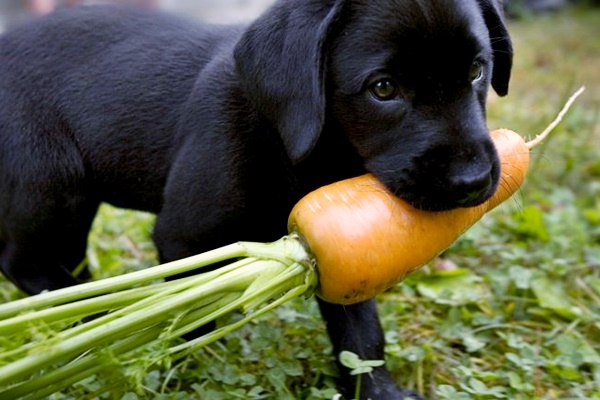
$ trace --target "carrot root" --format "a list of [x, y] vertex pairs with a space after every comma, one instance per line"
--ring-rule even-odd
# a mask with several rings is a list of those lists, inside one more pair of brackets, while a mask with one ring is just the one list
[[574, 102], [585, 90], [585, 86], [581, 86], [567, 101], [555, 119], [539, 134], [533, 139], [525, 143], [528, 149], [530, 150], [541, 143], [549, 134], [562, 120], [564, 116], [568, 111]]

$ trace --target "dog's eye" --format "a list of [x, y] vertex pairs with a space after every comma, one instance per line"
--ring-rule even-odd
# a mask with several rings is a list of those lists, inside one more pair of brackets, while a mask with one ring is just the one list
[[480, 79], [483, 75], [483, 71], [484, 69], [483, 64], [480, 60], [476, 60], [472, 63], [471, 68], [469, 74], [469, 78], [471, 82], [474, 82]]
[[396, 84], [393, 80], [385, 78], [386, 79], [381, 79], [375, 82], [370, 88], [371, 93], [379, 100], [390, 100], [394, 98], [398, 95], [398, 88]]

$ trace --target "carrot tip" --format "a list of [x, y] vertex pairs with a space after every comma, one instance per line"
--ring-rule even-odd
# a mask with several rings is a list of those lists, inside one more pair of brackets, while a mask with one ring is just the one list
[[564, 116], [569, 109], [573, 103], [585, 89], [585, 86], [581, 86], [567, 101], [557, 116], [546, 128], [543, 132], [539, 134], [533, 139], [525, 143], [525, 144], [529, 150], [540, 144], [549, 134], [562, 120]]

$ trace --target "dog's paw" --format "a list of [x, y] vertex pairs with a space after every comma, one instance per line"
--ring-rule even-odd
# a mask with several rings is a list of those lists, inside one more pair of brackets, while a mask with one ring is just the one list
[[[395, 390], [383, 392], [379, 391], [376, 393], [365, 393], [361, 395], [360, 400], [426, 400], [416, 393], [412, 391], [406, 390], [401, 390], [396, 388]], [[351, 396], [347, 398], [343, 397], [340, 393], [332, 400], [343, 400], [352, 399], [353, 397]]]
[[[397, 386], [390, 380], [386, 379], [377, 379], [377, 376], [371, 375], [370, 379], [364, 380], [361, 385], [360, 396], [360, 400], [425, 400], [422, 396], [411, 390], [404, 389]], [[346, 397], [342, 397], [339, 399], [355, 399], [354, 392], [347, 390], [346, 392]], [[382, 375], [386, 378], [388, 377], [387, 372]]]
[[398, 399], [405, 400], [424, 400], [423, 397], [412, 391], [406, 390], [399, 390], [399, 395]]
[[419, 395], [415, 391], [399, 389], [397, 386], [393, 386], [387, 388], [383, 390], [376, 390], [375, 392], [367, 393], [369, 392], [362, 393], [360, 399], [363, 400], [425, 400]]

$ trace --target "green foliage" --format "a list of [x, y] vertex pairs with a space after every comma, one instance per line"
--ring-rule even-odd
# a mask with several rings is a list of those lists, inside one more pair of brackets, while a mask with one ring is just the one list
[[341, 351], [339, 355], [339, 360], [342, 365], [350, 369], [350, 374], [357, 376], [354, 399], [359, 399], [361, 395], [362, 376], [365, 374], [370, 374], [373, 370], [374, 367], [379, 367], [385, 364], [384, 360], [362, 360], [359, 355], [349, 351]]
[[[469, 399], [600, 399], [600, 74], [600, 9], [572, 8], [565, 11], [537, 17], [528, 16], [511, 23], [516, 52], [511, 93], [505, 100], [489, 95], [489, 127], [507, 127], [531, 137], [543, 130], [572, 92], [583, 83], [588, 89], [546, 143], [535, 151], [527, 185], [516, 197], [487, 216], [442, 256], [458, 268], [442, 271], [430, 265], [378, 298], [387, 341], [385, 362], [399, 385], [416, 390], [430, 399], [464, 400]], [[315, 301], [295, 300], [180, 362], [156, 364], [143, 359], [124, 366], [122, 370], [95, 376], [74, 385], [70, 391], [52, 396], [54, 400], [94, 398], [117, 399], [332, 399], [337, 393], [334, 384], [336, 373], [330, 347]], [[95, 277], [103, 277], [154, 264], [156, 255], [149, 239], [152, 216], [104, 207], [92, 234], [89, 255]], [[0, 281], [0, 302], [21, 296], [12, 285]]]
[[365, 360], [361, 359], [358, 355], [352, 352], [348, 351], [342, 351], [339, 356], [340, 363], [351, 370], [349, 374], [354, 375], [367, 374], [372, 372], [374, 367], [384, 366], [385, 362], [384, 360]]

